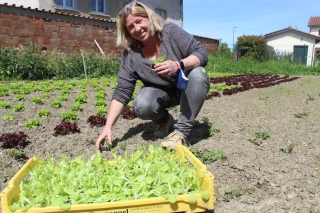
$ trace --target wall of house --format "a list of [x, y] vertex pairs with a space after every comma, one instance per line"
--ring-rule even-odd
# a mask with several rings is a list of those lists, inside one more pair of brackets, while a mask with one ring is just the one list
[[194, 35], [194, 36], [196, 40], [200, 41], [200, 44], [206, 48], [208, 54], [212, 54], [218, 51], [219, 44], [219, 40], [218, 39], [214, 39], [200, 36], [196, 35]]
[[296, 45], [304, 45], [308, 46], [307, 62], [307, 66], [312, 64], [313, 56], [313, 51], [315, 40], [315, 39], [306, 36], [301, 34], [291, 32], [287, 32], [281, 34], [275, 35], [266, 39], [268, 45], [274, 47], [275, 50], [280, 52], [290, 54], [288, 53], [293, 53], [293, 47]]
[[156, 0], [139, 0], [143, 3], [149, 7], [150, 7], [154, 12], [156, 8], [159, 9], [165, 10], [167, 13], [167, 22], [172, 22], [180, 26], [184, 26], [183, 25], [182, 21], [181, 0], [160, 0], [162, 1]]
[[94, 41], [95, 40], [98, 42], [104, 52], [113, 55], [120, 55], [122, 51], [122, 48], [116, 47], [116, 23], [111, 21], [103, 21], [68, 15], [63, 15], [47, 12], [33, 10], [29, 10], [24, 8], [0, 6], [0, 46], [14, 46], [22, 44], [26, 44], [31, 42], [36, 43], [44, 50], [68, 52], [80, 51], [80, 49], [86, 49], [99, 51]]
[[[53, 51], [55, 50], [63, 52], [77, 52], [81, 49], [86, 49], [99, 51], [94, 41], [95, 39], [97, 41], [105, 53], [115, 56], [120, 56], [123, 50], [122, 48], [116, 46], [116, 39], [117, 35], [116, 30], [116, 22], [109, 20], [101, 20], [69, 14], [60, 14], [60, 12], [52, 12], [16, 7], [0, 5], [0, 47], [5, 46], [12, 46], [25, 45], [31, 42], [33, 43], [37, 43], [41, 49], [46, 50]], [[199, 36], [195, 36], [207, 50], [208, 54], [213, 53], [218, 49], [219, 40]]]
[[320, 36], [320, 26], [318, 27], [311, 27], [310, 29], [310, 33], [317, 36]]
[[13, 5], [11, 4], [16, 4], [16, 6], [24, 5], [25, 7], [38, 8], [39, 8], [39, 0], [0, 0], [0, 4], [9, 3], [7, 4]]

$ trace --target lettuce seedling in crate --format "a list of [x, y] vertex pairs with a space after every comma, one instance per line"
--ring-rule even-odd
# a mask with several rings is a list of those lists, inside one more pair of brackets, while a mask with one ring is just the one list
[[54, 128], [54, 135], [65, 135], [71, 133], [80, 132], [80, 130], [77, 125], [76, 123], [72, 123], [68, 121], [61, 121], [61, 123]]

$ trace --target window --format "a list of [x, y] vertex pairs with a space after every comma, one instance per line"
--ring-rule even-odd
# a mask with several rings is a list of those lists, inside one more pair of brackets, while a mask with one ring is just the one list
[[90, 2], [91, 12], [100, 13], [106, 14], [108, 13], [107, 8], [108, 8], [107, 5], [108, 1], [106, 0], [91, 0]]
[[56, 0], [56, 3], [57, 7], [62, 8], [73, 9], [77, 9], [77, 0]]
[[155, 11], [159, 16], [163, 18], [163, 20], [166, 20], [167, 16], [167, 12], [164, 10], [156, 8]]

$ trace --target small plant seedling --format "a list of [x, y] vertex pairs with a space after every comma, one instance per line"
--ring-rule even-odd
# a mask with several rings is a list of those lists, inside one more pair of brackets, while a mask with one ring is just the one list
[[24, 96], [22, 95], [16, 95], [14, 99], [17, 101], [23, 101], [24, 100]]
[[43, 102], [40, 97], [35, 97], [31, 99], [31, 103], [36, 104], [43, 104]]
[[7, 109], [11, 107], [10, 103], [8, 102], [0, 102], [0, 108], [2, 108]]
[[68, 100], [68, 96], [66, 95], [62, 95], [58, 97], [57, 100], [62, 101], [67, 101]]
[[104, 100], [98, 99], [100, 100], [96, 100], [95, 105], [98, 106], [106, 106], [107, 105], [105, 100]]
[[308, 113], [304, 112], [300, 113], [297, 113], [293, 115], [298, 118], [302, 118], [308, 116]]
[[261, 145], [262, 144], [262, 140], [265, 140], [270, 137], [270, 133], [268, 131], [264, 130], [263, 132], [260, 132], [249, 134], [249, 141], [250, 141], [255, 144], [257, 145]]
[[41, 125], [39, 121], [35, 119], [31, 119], [33, 120], [27, 120], [24, 125], [26, 128], [26, 129], [30, 130], [30, 129], [39, 127]]
[[222, 150], [218, 150], [217, 152], [214, 150], [209, 151], [205, 152], [203, 152], [198, 149], [197, 149], [193, 146], [192, 145], [189, 149], [191, 152], [205, 164], [209, 164], [220, 159], [224, 161], [227, 160], [227, 154]]
[[119, 145], [121, 149], [125, 151], [127, 149], [128, 143], [126, 142], [122, 142], [124, 143], [120, 143], [120, 145]]
[[6, 115], [2, 118], [4, 118], [4, 120], [9, 121], [13, 121], [14, 120], [14, 116], [12, 115]]
[[306, 100], [307, 104], [309, 101], [314, 101], [316, 99], [314, 97], [308, 94], [308, 99]]
[[54, 108], [60, 108], [62, 106], [61, 101], [57, 100], [53, 100], [51, 103], [51, 106]]
[[60, 116], [63, 121], [69, 121], [76, 120], [77, 118], [77, 113], [74, 112], [70, 110], [68, 111], [66, 111], [61, 114], [61, 116]]
[[87, 95], [84, 93], [82, 93], [80, 94], [75, 97], [75, 101], [81, 104], [86, 103]]
[[83, 109], [81, 104], [79, 103], [75, 103], [71, 105], [70, 108], [71, 111], [82, 111]]
[[43, 110], [39, 110], [38, 114], [40, 118], [41, 117], [47, 117], [51, 114], [49, 110], [45, 109], [41, 109]]
[[98, 107], [97, 110], [96, 114], [99, 115], [107, 115], [108, 112], [106, 108], [104, 107]]
[[50, 95], [47, 93], [46, 93], [42, 95], [41, 98], [46, 99], [50, 98]]
[[285, 153], [292, 153], [293, 149], [295, 145], [296, 144], [292, 141], [289, 140], [285, 143], [284, 141], [281, 145], [281, 148], [282, 146], [281, 151], [283, 151]]
[[13, 105], [12, 110], [14, 112], [22, 112], [26, 110], [26, 107], [22, 104], [18, 104], [14, 106]]
[[167, 57], [165, 53], [164, 55], [161, 56], [156, 59], [154, 59], [150, 58], [150, 62], [151, 61], [155, 64], [165, 61]]
[[210, 122], [208, 118], [204, 116], [202, 119], [204, 124], [208, 127], [208, 133], [207, 133], [209, 137], [213, 135], [215, 133], [220, 131], [216, 129], [215, 129], [212, 122]]
[[8, 153], [12, 158], [16, 159], [20, 159], [26, 156], [25, 155], [25, 154], [23, 149], [10, 149], [9, 148]]

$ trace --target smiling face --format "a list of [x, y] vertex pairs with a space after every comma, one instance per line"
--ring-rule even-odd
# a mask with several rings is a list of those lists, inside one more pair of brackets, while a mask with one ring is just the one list
[[130, 14], [126, 17], [126, 27], [131, 36], [136, 40], [141, 42], [144, 43], [149, 39], [151, 38], [151, 35], [149, 31], [149, 19], [146, 17], [137, 16]]

